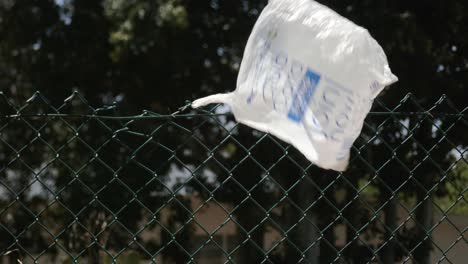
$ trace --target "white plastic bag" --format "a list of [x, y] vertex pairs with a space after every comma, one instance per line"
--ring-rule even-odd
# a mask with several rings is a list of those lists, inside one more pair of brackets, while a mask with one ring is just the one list
[[350, 148], [360, 133], [365, 118], [371, 107], [373, 100], [384, 87], [396, 81], [397, 77], [391, 73], [386, 56], [379, 45], [364, 28], [360, 27], [326, 7], [312, 0], [271, 0], [260, 16], [248, 40], [238, 78], [236, 91], [226, 94], [218, 94], [199, 99], [191, 104], [195, 108], [211, 103], [225, 103], [230, 105], [237, 121], [262, 131], [270, 133], [291, 144], [299, 150], [311, 161], [322, 168], [342, 171], [346, 169], [349, 158]]

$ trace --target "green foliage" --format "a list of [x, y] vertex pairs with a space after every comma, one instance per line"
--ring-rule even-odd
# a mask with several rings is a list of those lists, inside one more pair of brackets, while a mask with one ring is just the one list
[[452, 179], [450, 181], [446, 181], [443, 188], [446, 188], [446, 195], [439, 198], [437, 202], [443, 210], [451, 214], [458, 215], [463, 215], [468, 216], [468, 204], [465, 197], [465, 193], [468, 183], [468, 163], [462, 159], [455, 167], [451, 174], [448, 176]]

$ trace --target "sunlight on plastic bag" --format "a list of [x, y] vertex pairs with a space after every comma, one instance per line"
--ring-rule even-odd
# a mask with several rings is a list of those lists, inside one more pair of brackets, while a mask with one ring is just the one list
[[291, 144], [304, 154], [310, 161], [323, 168], [343, 171], [347, 167], [351, 146], [359, 135], [365, 118], [369, 111], [374, 99], [384, 87], [397, 81], [397, 77], [390, 70], [385, 53], [380, 46], [371, 36], [367, 30], [354, 24], [323, 5], [310, 0], [270, 0], [256, 23], [246, 46], [237, 82], [237, 89], [231, 93], [213, 95], [193, 101], [192, 107], [196, 108], [212, 103], [225, 103], [230, 105], [237, 121], [259, 130], [270, 133]]

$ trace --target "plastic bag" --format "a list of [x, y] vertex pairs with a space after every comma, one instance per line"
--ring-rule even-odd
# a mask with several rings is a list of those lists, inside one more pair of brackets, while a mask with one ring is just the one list
[[384, 87], [396, 81], [397, 77], [391, 73], [384, 51], [365, 29], [344, 18], [325, 6], [310, 0], [271, 0], [262, 12], [255, 25], [246, 46], [238, 77], [236, 90], [226, 94], [218, 94], [199, 99], [193, 102], [192, 107], [196, 108], [211, 103], [224, 103], [229, 104], [237, 121], [259, 130], [270, 133], [291, 144], [304, 154], [310, 161], [323, 168], [343, 171], [347, 167], [351, 146], [359, 135], [365, 118], [371, 107], [373, 100]]

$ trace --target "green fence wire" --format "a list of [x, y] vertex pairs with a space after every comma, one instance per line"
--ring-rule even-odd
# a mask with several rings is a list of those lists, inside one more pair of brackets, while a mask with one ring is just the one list
[[309, 162], [293, 148], [272, 136], [236, 123], [226, 106], [219, 105], [195, 111], [187, 105], [174, 113], [165, 115], [144, 111], [138, 115], [124, 115], [116, 104], [95, 108], [77, 91], [59, 105], [49, 101], [40, 93], [36, 93], [24, 103], [2, 93], [0, 99], [0, 262], [11, 263], [396, 263], [462, 263], [468, 249], [465, 234], [468, 223], [468, 209], [465, 196], [468, 178], [466, 147], [468, 140], [467, 108], [458, 110], [444, 95], [432, 105], [422, 105], [410, 93], [394, 106], [385, 105], [377, 99], [353, 148], [349, 168], [343, 173], [321, 170]]

